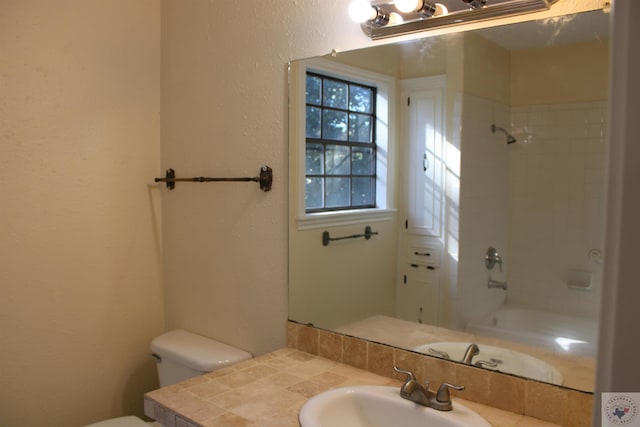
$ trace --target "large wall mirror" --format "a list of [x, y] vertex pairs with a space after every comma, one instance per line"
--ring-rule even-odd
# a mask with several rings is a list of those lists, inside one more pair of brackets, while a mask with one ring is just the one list
[[290, 69], [290, 181], [289, 316], [290, 320], [442, 358], [585, 391], [593, 391], [601, 283], [605, 162], [608, 107], [608, 15], [600, 10], [567, 16], [431, 37], [292, 62]]

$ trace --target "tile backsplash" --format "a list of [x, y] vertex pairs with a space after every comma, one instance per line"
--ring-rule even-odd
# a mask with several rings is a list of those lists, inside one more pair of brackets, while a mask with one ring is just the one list
[[444, 360], [405, 350], [288, 321], [287, 327], [287, 342], [289, 347], [387, 377], [402, 380], [403, 376], [393, 372], [394, 365], [411, 370], [420, 382], [429, 380], [433, 388], [444, 382], [464, 385], [466, 389], [458, 394], [461, 398], [568, 427], [587, 427], [591, 425], [592, 402], [593, 398], [591, 393], [582, 392], [470, 366]]

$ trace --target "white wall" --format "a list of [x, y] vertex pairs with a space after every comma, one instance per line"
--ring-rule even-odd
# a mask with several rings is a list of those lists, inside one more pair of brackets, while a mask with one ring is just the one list
[[4, 0], [0, 7], [0, 297], [0, 426], [77, 426], [126, 413], [142, 414], [142, 393], [157, 387], [155, 365], [149, 356], [149, 341], [163, 330], [159, 192], [149, 185], [159, 168], [159, 112], [160, 6], [157, 0], [91, 0]]

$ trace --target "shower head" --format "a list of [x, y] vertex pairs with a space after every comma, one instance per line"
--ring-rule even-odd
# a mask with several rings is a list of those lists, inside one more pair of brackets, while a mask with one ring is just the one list
[[503, 132], [506, 135], [507, 139], [507, 144], [512, 144], [516, 142], [517, 141], [515, 137], [508, 132], [505, 128], [499, 127], [492, 123], [491, 128], [492, 133], [494, 133], [497, 131]]

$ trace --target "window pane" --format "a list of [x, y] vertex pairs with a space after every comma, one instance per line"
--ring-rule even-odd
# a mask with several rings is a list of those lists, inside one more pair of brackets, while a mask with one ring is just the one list
[[349, 140], [357, 142], [371, 142], [372, 136], [371, 116], [364, 115], [358, 114], [349, 114]]
[[373, 97], [373, 92], [371, 89], [359, 86], [352, 85], [350, 88], [349, 104], [349, 108], [351, 111], [367, 113], [372, 113]]
[[326, 147], [326, 160], [325, 169], [327, 175], [348, 175], [350, 172], [350, 150], [348, 146], [328, 145]]
[[311, 73], [306, 75], [306, 111], [305, 134], [306, 139], [305, 160], [305, 205], [307, 210], [316, 212], [330, 210], [357, 209], [375, 206], [375, 198], [376, 146], [374, 141], [376, 121], [375, 109], [376, 89], [362, 84], [349, 82], [341, 79]]
[[347, 110], [348, 85], [345, 83], [326, 79], [324, 83], [323, 96], [323, 106], [343, 109]]
[[323, 144], [306, 144], [306, 158], [305, 162], [306, 172], [307, 175], [319, 175], [324, 173], [323, 164], [324, 166], [324, 149]]
[[308, 176], [305, 180], [305, 209], [318, 209], [324, 207], [323, 202], [323, 178], [308, 178]]
[[326, 178], [326, 208], [349, 206], [350, 198], [350, 182], [349, 178]]
[[373, 178], [353, 178], [352, 183], [353, 186], [352, 191], [352, 206], [360, 206], [373, 205], [374, 201], [373, 192]]
[[373, 175], [374, 171], [373, 162], [373, 151], [371, 148], [359, 147], [352, 147], [352, 175]]
[[321, 137], [321, 110], [316, 107], [312, 107], [306, 106], [306, 137], [320, 139]]
[[306, 80], [306, 104], [321, 105], [322, 85], [322, 79], [317, 76], [307, 75]]
[[338, 111], [327, 110], [323, 110], [323, 139], [346, 141], [348, 136], [347, 130], [348, 126], [347, 121], [347, 113]]

